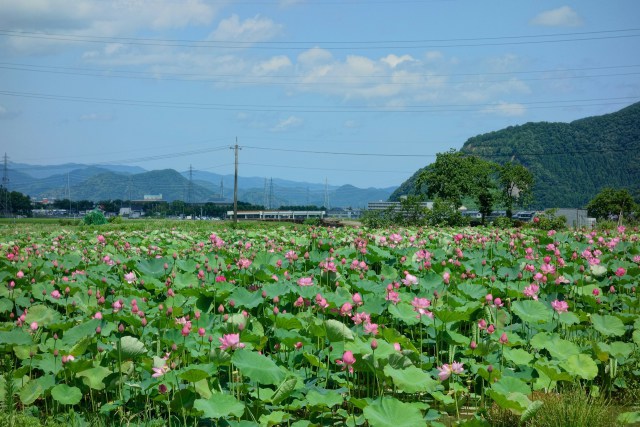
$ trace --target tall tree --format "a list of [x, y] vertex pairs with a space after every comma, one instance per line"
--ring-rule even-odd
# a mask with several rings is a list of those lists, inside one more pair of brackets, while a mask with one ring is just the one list
[[500, 200], [506, 209], [506, 214], [509, 219], [513, 216], [513, 206], [522, 206], [532, 201], [532, 192], [534, 181], [533, 176], [529, 170], [523, 166], [519, 164], [508, 162], [499, 167], [498, 172], [498, 180], [500, 188]]
[[475, 156], [469, 156], [453, 149], [447, 152], [437, 154], [435, 162], [422, 171], [417, 180], [417, 184], [420, 189], [426, 186], [428, 197], [432, 198], [436, 197], [451, 202], [456, 209], [460, 208], [464, 197], [471, 197], [476, 201], [480, 209], [483, 223], [486, 216], [491, 213], [494, 200], [495, 183], [494, 176], [498, 166], [494, 163]]
[[604, 188], [588, 203], [587, 208], [589, 215], [601, 219], [607, 219], [613, 216], [617, 216], [620, 224], [624, 216], [629, 214], [634, 211], [637, 207], [630, 193], [627, 189], [622, 189]]

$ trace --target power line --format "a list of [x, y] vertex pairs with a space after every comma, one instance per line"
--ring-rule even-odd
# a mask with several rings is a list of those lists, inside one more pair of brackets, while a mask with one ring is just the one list
[[[129, 99], [107, 98], [97, 98], [37, 93], [0, 90], [0, 95], [16, 97], [75, 102], [107, 104], [147, 107], [233, 111], [252, 111], [316, 113], [337, 113], [341, 112], [352, 113], [420, 113], [494, 111], [501, 111], [505, 108], [499, 104], [445, 104], [423, 105], [406, 105], [396, 108], [369, 106], [323, 106], [305, 105], [301, 106], [287, 105], [218, 104], [202, 103], [193, 103], [166, 101], [149, 101]], [[545, 108], [558, 108], [612, 105], [628, 103], [629, 100], [637, 100], [639, 96], [566, 100], [520, 102], [516, 104], [538, 109]], [[575, 103], [587, 103], [592, 103], [585, 105]], [[568, 103], [574, 103], [570, 105], [562, 105]]]
[[[440, 39], [398, 40], [346, 41], [241, 41], [172, 39], [96, 36], [0, 29], [0, 36], [42, 39], [73, 42], [106, 44], [117, 43], [129, 45], [176, 47], [203, 48], [243, 49], [250, 47], [254, 49], [305, 50], [318, 45], [332, 45], [331, 49], [378, 49], [401, 48], [408, 49], [431, 48], [462, 47], [532, 44], [570, 42], [638, 37], [640, 34], [623, 34], [640, 31], [638, 28], [630, 28], [583, 32], [579, 32], [544, 34], [485, 37]], [[549, 39], [553, 37], [570, 37], [572, 38]], [[344, 46], [349, 44], [353, 46]]]
[[[26, 64], [0, 63], [0, 69], [63, 75], [85, 76], [90, 77], [163, 81], [201, 82], [209, 82], [239, 85], [253, 85], [257, 84], [311, 86], [342, 84], [349, 85], [362, 85], [363, 81], [353, 79], [394, 79], [392, 81], [376, 83], [393, 86], [415, 86], [429, 84], [428, 80], [415, 81], [416, 78], [432, 79], [437, 78], [466, 77], [476, 77], [481, 80], [462, 80], [439, 82], [441, 85], [489, 83], [504, 83], [512, 80], [485, 80], [484, 76], [505, 75], [516, 75], [546, 73], [562, 73], [592, 71], [610, 69], [625, 69], [639, 67], [640, 65], [627, 65], [600, 67], [573, 68], [503, 72], [434, 74], [420, 73], [398, 76], [389, 74], [357, 75], [335, 75], [331, 76], [334, 80], [325, 80], [310, 82], [303, 80], [308, 77], [304, 75], [248, 75], [239, 80], [237, 74], [164, 73], [127, 70], [116, 70], [74, 67], [45, 66]], [[541, 77], [519, 78], [518, 81], [547, 81], [639, 75], [640, 71], [615, 73], [580, 75], [558, 75], [551, 77]], [[411, 81], [398, 81], [406, 78]]]

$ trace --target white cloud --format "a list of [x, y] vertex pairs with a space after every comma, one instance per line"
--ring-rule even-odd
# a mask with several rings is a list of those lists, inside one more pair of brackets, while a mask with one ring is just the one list
[[254, 42], [270, 40], [281, 32], [282, 26], [276, 23], [270, 19], [258, 16], [241, 21], [237, 14], [235, 14], [230, 17], [220, 22], [217, 28], [212, 32], [208, 38], [209, 40], [224, 41], [231, 41]]
[[288, 57], [283, 55], [279, 55], [271, 58], [267, 60], [261, 62], [257, 64], [253, 67], [253, 73], [256, 75], [267, 75], [272, 73], [281, 71], [292, 66], [292, 62]]
[[282, 132], [292, 128], [298, 127], [302, 125], [303, 121], [301, 118], [294, 116], [290, 116], [287, 118], [282, 120], [274, 126], [271, 130], [273, 132]]
[[483, 109], [482, 112], [490, 114], [495, 114], [497, 115], [511, 117], [522, 116], [527, 112], [526, 108], [523, 104], [515, 103], [509, 103], [501, 101], [497, 103]]
[[542, 12], [533, 18], [530, 23], [534, 25], [556, 27], [578, 27], [583, 25], [583, 20], [573, 9], [568, 6], [562, 6], [562, 7], [555, 9]]
[[392, 68], [396, 68], [396, 67], [404, 62], [411, 61], [415, 61], [415, 59], [409, 55], [403, 55], [399, 57], [397, 55], [391, 54], [381, 59], [381, 61], [387, 64]]
[[[34, 32], [46, 32], [64, 34], [66, 39], [78, 37], [121, 37], [134, 36], [143, 30], [161, 30], [182, 28], [195, 25], [209, 25], [220, 7], [224, 6], [224, 2], [211, 3], [204, 0], [186, 0], [182, 1], [168, 0], [113, 0], [105, 1], [83, 0], [34, 0], [24, 1], [0, 0], [0, 28]], [[23, 53], [48, 53], [70, 47], [75, 48], [79, 46], [78, 42], [49, 38], [27, 38], [16, 36], [6, 37], [6, 45], [16, 52]]]

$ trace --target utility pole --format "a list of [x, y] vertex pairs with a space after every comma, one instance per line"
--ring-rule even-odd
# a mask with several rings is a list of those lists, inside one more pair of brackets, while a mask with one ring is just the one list
[[11, 212], [11, 206], [10, 208], [11, 200], [9, 190], [8, 164], [8, 157], [5, 151], [4, 158], [4, 164], [3, 173], [2, 184], [0, 188], [3, 189], [4, 197], [2, 215], [8, 217]]
[[270, 178], [269, 191], [269, 209], [274, 209], [275, 207], [274, 201], [273, 186], [273, 180], [274, 179]]
[[72, 206], [71, 202], [70, 183], [70, 175], [68, 171], [67, 176], [67, 195], [69, 202], [69, 216], [71, 216]]
[[187, 203], [190, 204], [192, 203], [193, 180], [193, 170], [192, 165], [190, 165], [189, 172], [189, 181], [188, 192]]
[[236, 225], [238, 220], [237, 215], [237, 204], [238, 182], [238, 150], [240, 149], [237, 142], [237, 136], [236, 138], [236, 142], [235, 146], [230, 147], [230, 149], [234, 149], [235, 155], [235, 161], [234, 184], [234, 209], [233, 220]]
[[326, 177], [325, 180], [324, 199], [324, 206], [327, 211], [329, 210], [329, 198], [328, 185], [328, 181]]
[[266, 177], [265, 176], [264, 183], [263, 199], [263, 204], [265, 209], [269, 209], [270, 208], [269, 204], [268, 191], [268, 181]]

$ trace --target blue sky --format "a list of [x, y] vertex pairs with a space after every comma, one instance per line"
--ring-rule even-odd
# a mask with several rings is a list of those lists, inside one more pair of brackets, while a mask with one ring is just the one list
[[636, 0], [524, 1], [430, 0], [257, 0], [235, 1], [177, 0], [0, 0], [0, 148], [15, 162], [41, 164], [113, 162], [140, 166], [146, 169], [173, 168], [182, 172], [190, 168], [225, 174], [233, 172], [233, 152], [228, 147], [237, 141], [240, 146], [240, 175], [379, 187], [399, 185], [419, 168], [433, 161], [436, 153], [460, 147], [469, 137], [532, 121], [568, 121], [615, 111], [640, 100], [640, 3]]

